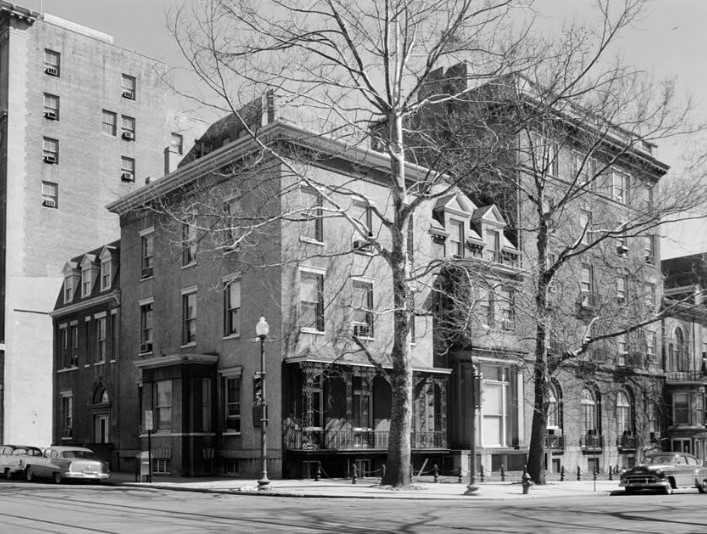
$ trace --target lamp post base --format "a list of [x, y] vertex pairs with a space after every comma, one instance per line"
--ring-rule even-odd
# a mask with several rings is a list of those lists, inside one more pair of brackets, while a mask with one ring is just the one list
[[468, 484], [466, 490], [463, 495], [476, 495], [479, 489], [479, 487], [473, 484]]
[[270, 482], [268, 478], [267, 477], [263, 477], [257, 481], [258, 485], [258, 491], [266, 491], [270, 489]]

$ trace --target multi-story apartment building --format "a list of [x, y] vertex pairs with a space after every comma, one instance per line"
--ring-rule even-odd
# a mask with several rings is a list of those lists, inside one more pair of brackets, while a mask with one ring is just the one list
[[664, 434], [656, 434], [656, 440], [660, 445], [669, 446], [670, 450], [688, 452], [702, 459], [707, 459], [707, 442], [705, 435], [707, 428], [704, 412], [707, 377], [707, 313], [704, 296], [707, 284], [706, 254], [694, 254], [662, 261], [665, 288], [663, 305], [665, 309], [675, 308], [678, 313], [662, 321], [663, 341], [663, 361], [665, 373], [664, 409], [662, 413], [666, 421]]
[[105, 209], [105, 204], [135, 189], [150, 176], [160, 176], [176, 164], [187, 140], [197, 137], [188, 131], [199, 124], [169, 111], [166, 104], [165, 64], [115, 45], [111, 36], [47, 14], [36, 13], [7, 2], [0, 2], [0, 222], [0, 437], [0, 441], [45, 444], [51, 440], [51, 360], [52, 348], [50, 312], [62, 281], [62, 267], [68, 258], [119, 237], [118, 218]]
[[117, 241], [67, 260], [63, 270], [64, 282], [54, 310], [51, 314], [54, 324], [54, 338], [56, 342], [54, 364], [54, 416], [53, 443], [89, 445], [116, 469], [121, 467], [120, 459], [127, 457], [131, 466], [139, 445], [133, 429], [119, 427], [115, 417], [121, 410], [120, 401], [127, 396], [120, 388], [129, 388], [134, 396], [136, 385], [120, 381], [119, 359], [120, 333], [120, 305], [119, 276], [120, 247]]

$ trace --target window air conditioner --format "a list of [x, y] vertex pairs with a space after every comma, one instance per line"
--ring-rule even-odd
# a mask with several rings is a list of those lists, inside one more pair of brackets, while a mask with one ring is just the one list
[[58, 70], [56, 67], [50, 66], [46, 66], [45, 69], [45, 73], [51, 76], [58, 76]]
[[506, 331], [510, 331], [514, 329], [514, 322], [510, 320], [506, 320], [502, 321], [502, 329]]
[[370, 331], [370, 326], [366, 323], [354, 323], [353, 328], [353, 335], [356, 337], [370, 337], [371, 332]]
[[43, 161], [46, 163], [51, 164], [55, 164], [56, 162], [56, 156], [51, 154], [46, 154], [44, 155], [43, 156]]
[[124, 181], [134, 181], [134, 177], [133, 173], [129, 172], [123, 172], [121, 175], [121, 179]]
[[134, 100], [135, 99], [135, 95], [133, 91], [128, 89], [123, 89], [122, 92], [122, 97], [128, 99]]
[[49, 120], [57, 120], [58, 117], [56, 112], [54, 111], [46, 110], [48, 111], [44, 111], [44, 117]]
[[134, 140], [134, 133], [130, 131], [123, 131], [122, 134], [122, 138], [126, 140]]
[[654, 259], [652, 255], [646, 255], [645, 258], [645, 263], [651, 265], [654, 263]]
[[42, 201], [42, 205], [46, 207], [56, 208], [56, 200], [54, 199], [43, 199]]
[[151, 267], [145, 267], [147, 268], [143, 268], [141, 272], [141, 277], [144, 278], [150, 277], [153, 276], [153, 268]]
[[366, 252], [372, 252], [372, 247], [370, 243], [364, 240], [354, 240], [353, 243], [353, 248], [355, 251]]
[[617, 247], [616, 249], [618, 254], [622, 256], [626, 256], [629, 250], [627, 246], [623, 245], [617, 245]]
[[140, 351], [141, 353], [152, 352], [152, 342], [145, 342], [147, 343], [142, 343], [140, 346]]

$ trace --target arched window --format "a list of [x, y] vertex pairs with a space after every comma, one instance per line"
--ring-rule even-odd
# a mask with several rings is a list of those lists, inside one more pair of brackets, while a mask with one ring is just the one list
[[549, 384], [548, 395], [548, 407], [547, 428], [552, 429], [562, 429], [562, 404], [561, 391], [559, 385], [554, 380]]
[[620, 391], [617, 395], [616, 413], [617, 425], [617, 432], [619, 436], [631, 436], [633, 429], [633, 410], [630, 393], [627, 391]]
[[586, 387], [582, 390], [581, 401], [581, 422], [583, 435], [599, 435], [599, 403], [597, 393], [593, 388]]

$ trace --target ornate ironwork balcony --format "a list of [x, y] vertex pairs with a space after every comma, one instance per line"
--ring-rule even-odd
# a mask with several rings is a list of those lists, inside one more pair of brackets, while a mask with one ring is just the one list
[[617, 438], [617, 448], [622, 451], [636, 450], [637, 446], [637, 438], [634, 436], [624, 435]]
[[703, 384], [707, 379], [703, 374], [701, 370], [693, 370], [689, 371], [666, 371], [665, 376], [667, 384]]
[[[309, 430], [305, 429], [294, 429], [285, 434], [285, 445], [288, 450], [355, 450], [366, 449], [387, 450], [388, 446], [389, 432], [385, 431], [374, 431], [366, 429], [356, 429], [337, 431], [324, 431], [320, 429]], [[416, 449], [442, 449], [447, 448], [447, 431], [425, 431], [423, 432], [412, 432], [411, 437], [411, 448]]]
[[549, 450], [565, 450], [565, 436], [562, 435], [546, 434], [545, 439], [545, 448]]
[[588, 434], [580, 437], [580, 448], [584, 450], [599, 450], [603, 449], [604, 441], [602, 435], [592, 435]]

